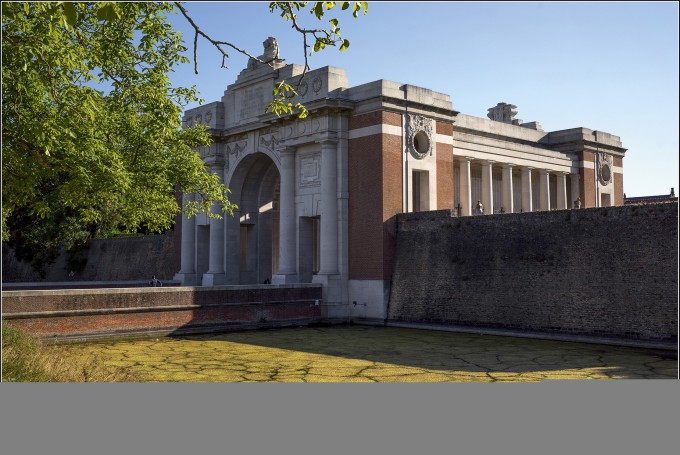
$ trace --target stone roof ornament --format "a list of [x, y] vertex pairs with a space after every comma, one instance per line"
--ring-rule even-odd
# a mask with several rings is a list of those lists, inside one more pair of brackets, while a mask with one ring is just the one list
[[503, 102], [500, 102], [494, 107], [488, 109], [488, 113], [487, 115], [491, 120], [500, 121], [505, 123], [516, 124], [514, 118], [517, 114], [517, 106]]
[[259, 58], [268, 63], [275, 60], [279, 60], [279, 48], [277, 40], [273, 37], [268, 37], [263, 43], [264, 50], [264, 54]]
[[279, 57], [279, 47], [276, 38], [272, 37], [268, 37], [263, 43], [263, 54], [255, 58], [249, 58], [247, 68], [249, 70], [257, 69], [264, 66], [260, 61], [267, 65], [269, 68], [277, 69], [284, 66], [284, 60]]
[[510, 124], [539, 131], [543, 131], [543, 129], [539, 122], [535, 121], [526, 123], [520, 119], [515, 119], [517, 112], [517, 106], [504, 102], [500, 102], [494, 107], [488, 109], [487, 117], [492, 120]]

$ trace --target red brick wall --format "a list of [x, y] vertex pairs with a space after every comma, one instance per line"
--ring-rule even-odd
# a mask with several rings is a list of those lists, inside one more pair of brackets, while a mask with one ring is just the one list
[[[595, 185], [595, 169], [581, 168], [580, 188], [580, 192], [582, 196], [582, 207], [587, 208], [596, 207], [596, 197], [594, 185]], [[585, 151], [580, 154], [581, 161], [586, 162], [595, 163], [595, 157], [593, 153]]]
[[353, 130], [370, 126], [385, 124], [395, 126], [401, 126], [401, 115], [397, 113], [382, 111], [376, 111], [349, 117], [349, 130]]
[[383, 223], [382, 227], [383, 235], [383, 272], [380, 279], [389, 280], [392, 273], [392, 267], [396, 236], [396, 232], [394, 222], [395, 215], [402, 212], [403, 204], [403, 179], [402, 156], [402, 141], [401, 137], [390, 135], [384, 135], [382, 152], [383, 156], [383, 165], [382, 169], [383, 175], [383, 208], [382, 219]]
[[[397, 136], [384, 134], [378, 134], [349, 140], [348, 155], [348, 180], [350, 191], [348, 204], [349, 214], [349, 279], [380, 280], [390, 277], [391, 272], [392, 254], [394, 247], [394, 236], [388, 220], [402, 210], [402, 138]], [[350, 117], [349, 122], [350, 130], [383, 124], [401, 127], [401, 114], [384, 111], [377, 111]]]
[[267, 323], [282, 323], [287, 321], [299, 323], [303, 319], [314, 321], [320, 320], [320, 306], [296, 303], [282, 304], [235, 304], [222, 306], [191, 308], [145, 312], [93, 314], [69, 314], [61, 316], [17, 319], [9, 319], [7, 323], [35, 336], [46, 337], [56, 337], [94, 335], [113, 335], [128, 332], [135, 333], [153, 331], [188, 331], [193, 328], [211, 326], [215, 328], [236, 327], [248, 324], [259, 324], [265, 327]]
[[620, 206], [624, 205], [624, 201], [623, 194], [624, 193], [623, 186], [623, 174], [615, 173], [613, 174], [614, 178], [614, 205]]
[[[349, 140], [348, 151], [348, 183], [350, 189], [348, 203], [348, 210], [349, 272], [350, 279], [379, 279], [382, 275], [382, 192], [382, 158], [381, 154], [382, 144], [382, 134]], [[380, 118], [373, 119], [373, 114], [367, 114], [357, 121], [355, 117], [350, 117], [350, 125], [371, 126], [366, 124], [367, 120], [380, 121]]]
[[88, 335], [102, 336], [128, 332], [169, 331], [187, 331], [200, 327], [209, 326], [215, 328], [278, 325], [289, 323], [308, 323], [320, 320], [320, 306], [314, 305], [314, 301], [322, 298], [322, 286], [257, 286], [245, 289], [240, 286], [236, 289], [227, 287], [206, 288], [96, 290], [3, 292], [3, 319], [8, 323], [35, 335], [60, 337]]
[[2, 311], [5, 316], [18, 313], [81, 311], [167, 307], [178, 307], [190, 305], [211, 305], [233, 303], [245, 303], [282, 302], [300, 300], [313, 300], [321, 298], [321, 286], [306, 285], [300, 286], [281, 286], [255, 285], [250, 287], [229, 286], [186, 288], [142, 288], [44, 291], [11, 291], [2, 293], [3, 301]]

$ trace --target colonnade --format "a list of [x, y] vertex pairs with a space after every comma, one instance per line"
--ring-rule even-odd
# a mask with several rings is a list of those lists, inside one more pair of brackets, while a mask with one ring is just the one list
[[[571, 204], [568, 195], [569, 191], [574, 199], [579, 196], [579, 174], [570, 173], [565, 171], [506, 163], [502, 163], [491, 160], [482, 160], [469, 157], [456, 157], [459, 179], [458, 193], [460, 201], [460, 215], [464, 216], [473, 215], [478, 200], [473, 200], [472, 189], [472, 164], [481, 165], [481, 194], [479, 199], [483, 205], [486, 214], [494, 213], [493, 209], [498, 201], [494, 201], [494, 189], [493, 176], [495, 168], [501, 168], [501, 199], [500, 204], [504, 213], [510, 213], [558, 210], [570, 208]], [[555, 175], [556, 184], [554, 190], [556, 194], [552, 198], [550, 181], [551, 175]], [[520, 183], [519, 187], [515, 187], [513, 176], [519, 175]], [[538, 191], [538, 204], [534, 199]], [[521, 200], [521, 205], [516, 204]], [[568, 183], [570, 187], [568, 192]]]

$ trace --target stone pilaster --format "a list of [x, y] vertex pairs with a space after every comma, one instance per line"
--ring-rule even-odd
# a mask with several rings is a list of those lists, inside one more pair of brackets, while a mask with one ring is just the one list
[[472, 204], [471, 197], [471, 158], [465, 157], [460, 157], [459, 162], [460, 170], [459, 174], [460, 178], [460, 189], [459, 187], [460, 194], [461, 216], [470, 216]]
[[522, 212], [532, 212], [533, 210], [532, 203], [533, 205], [532, 190], [532, 179], [531, 177], [533, 168], [529, 167], [523, 167], [521, 170], [522, 199]]
[[[186, 218], [182, 215], [181, 220], [182, 224], [181, 247], [181, 269], [174, 277], [175, 280], [180, 280], [183, 285], [192, 286], [197, 284], [196, 278], [195, 261], [195, 254], [196, 250], [195, 239], [195, 217]], [[188, 202], [193, 201], [194, 196], [190, 194], [183, 194], [183, 202], [184, 206]]]
[[549, 181], [549, 171], [544, 169], [539, 170], [540, 191], [539, 198], [540, 210], [545, 211], [550, 211], [550, 204]]
[[338, 275], [338, 211], [337, 170], [337, 139], [326, 139], [320, 142], [321, 146], [321, 196], [320, 231], [320, 269], [318, 273], [322, 275]]
[[557, 181], [556, 190], [557, 192], [556, 197], [556, 201], [557, 209], [563, 210], [568, 208], [566, 178], [567, 173], [563, 172], [559, 172], [556, 177], [557, 177]]
[[493, 214], [493, 189], [492, 166], [494, 161], [489, 160], [482, 163], [482, 186], [481, 190], [482, 196], [482, 203], [484, 206], [484, 214]]
[[574, 203], [579, 196], [583, 199], [580, 194], [580, 174], [570, 174], [571, 186], [571, 195], [572, 199], [569, 203], [569, 207], [572, 208], [574, 207]]
[[513, 206], [514, 202], [513, 192], [512, 171], [513, 165], [508, 164], [504, 164], [502, 167], [502, 206], [505, 213], [514, 213], [514, 208]]
[[279, 223], [280, 227], [279, 240], [279, 269], [277, 274], [273, 276], [272, 283], [277, 284], [294, 283], [298, 281], [297, 264], [297, 228], [295, 202], [295, 147], [286, 147], [281, 150], [280, 202], [280, 218]]
[[[202, 284], [205, 286], [212, 286], [225, 284], [224, 258], [225, 254], [224, 248], [225, 232], [225, 222], [224, 218], [210, 218], [209, 251], [209, 265], [208, 270], [203, 276]], [[218, 176], [220, 183], [224, 181], [224, 162], [217, 158], [210, 162], [210, 171]], [[213, 203], [210, 213], [223, 215], [219, 203]]]

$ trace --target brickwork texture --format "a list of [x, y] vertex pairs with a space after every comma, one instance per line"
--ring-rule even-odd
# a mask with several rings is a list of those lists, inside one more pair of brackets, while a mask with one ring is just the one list
[[320, 306], [315, 303], [323, 298], [321, 285], [262, 286], [227, 286], [208, 288], [101, 289], [93, 290], [17, 291], [3, 292], [3, 319], [8, 323], [39, 337], [62, 338], [85, 336], [114, 336], [127, 333], [135, 334], [156, 331], [183, 333], [203, 329], [208, 331], [290, 325], [305, 325], [321, 321]]
[[678, 204], [647, 205], [470, 217], [451, 217], [449, 211], [402, 214], [397, 217], [397, 241], [391, 296], [388, 309], [388, 320], [552, 332], [618, 338], [677, 341], [678, 322]]
[[[394, 226], [389, 220], [402, 210], [402, 146], [400, 137], [388, 134], [376, 134], [349, 140], [348, 155], [348, 183], [351, 190], [348, 203], [349, 219], [349, 279], [372, 280], [389, 279], [391, 272], [392, 256], [394, 240]], [[361, 128], [383, 124], [394, 126], [401, 126], [401, 116], [395, 112], [377, 111], [350, 117], [349, 122], [350, 131]]]
[[33, 282], [46, 281], [50, 282], [81, 281], [115, 281], [148, 280], [154, 275], [161, 280], [171, 280], [180, 269], [180, 238], [177, 232], [172, 231], [165, 234], [136, 237], [129, 237], [89, 240], [85, 254], [87, 258], [84, 269], [70, 276], [66, 266], [66, 254], [61, 254], [54, 263], [47, 267], [45, 278], [41, 278], [39, 274], [32, 270], [30, 263], [18, 260], [11, 249], [3, 244], [2, 249], [3, 255], [2, 282]]

